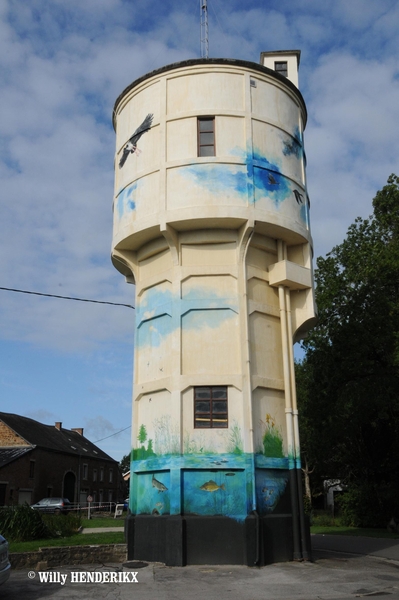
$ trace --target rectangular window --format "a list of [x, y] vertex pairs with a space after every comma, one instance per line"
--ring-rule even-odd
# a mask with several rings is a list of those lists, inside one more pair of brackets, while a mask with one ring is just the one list
[[112, 483], [113, 481], [113, 471], [111, 468], [109, 471], [109, 483]]
[[83, 464], [83, 472], [82, 476], [83, 480], [87, 480], [88, 478], [88, 466], [87, 464]]
[[202, 157], [211, 156], [215, 156], [215, 117], [202, 117], [198, 119], [198, 156]]
[[275, 67], [275, 71], [286, 77], [288, 76], [288, 66], [286, 61], [276, 61], [274, 64]]
[[29, 472], [29, 478], [34, 478], [35, 470], [35, 461], [30, 461]]
[[194, 428], [228, 428], [227, 386], [215, 387], [194, 387]]
[[93, 469], [93, 482], [96, 482], [97, 480], [97, 469]]
[[102, 466], [100, 469], [100, 481], [101, 483], [104, 479], [104, 469]]

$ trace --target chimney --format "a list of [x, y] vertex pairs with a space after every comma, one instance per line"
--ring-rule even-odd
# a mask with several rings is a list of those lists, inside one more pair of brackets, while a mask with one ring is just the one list
[[55, 422], [55, 428], [60, 431], [62, 427], [62, 422]]
[[72, 428], [71, 430], [78, 433], [79, 435], [83, 436], [83, 428]]

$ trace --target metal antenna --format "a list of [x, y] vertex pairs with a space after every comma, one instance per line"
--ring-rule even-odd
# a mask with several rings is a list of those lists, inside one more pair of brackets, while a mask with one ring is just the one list
[[209, 59], [209, 50], [208, 27], [208, 17], [207, 0], [200, 0], [200, 32], [201, 54], [201, 58]]

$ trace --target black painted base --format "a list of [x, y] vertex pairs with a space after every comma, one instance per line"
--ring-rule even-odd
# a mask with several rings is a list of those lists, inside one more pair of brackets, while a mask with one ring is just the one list
[[292, 561], [294, 557], [291, 515], [271, 515], [263, 517], [255, 514], [248, 516], [242, 524], [228, 517], [216, 516], [176, 516], [128, 515], [125, 524], [125, 534], [128, 547], [128, 560], [141, 560], [164, 563], [169, 566], [181, 566], [199, 564], [236, 564], [252, 566], [262, 566], [276, 562]]

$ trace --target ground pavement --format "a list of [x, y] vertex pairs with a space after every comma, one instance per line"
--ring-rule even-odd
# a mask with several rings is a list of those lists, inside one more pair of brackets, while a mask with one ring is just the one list
[[[188, 598], [194, 600], [342, 600], [384, 596], [388, 599], [399, 600], [399, 540], [389, 540], [343, 536], [312, 536], [314, 562], [297, 562], [273, 564], [262, 568], [250, 568], [242, 566], [228, 566], [209, 565], [178, 567], [167, 567], [158, 563], [150, 563], [143, 567], [137, 561], [130, 563], [71, 567], [65, 566], [40, 573], [35, 571], [13, 571], [9, 581], [0, 588], [0, 600], [73, 599], [140, 600], [182, 600]], [[41, 580], [47, 577], [47, 583]]]

